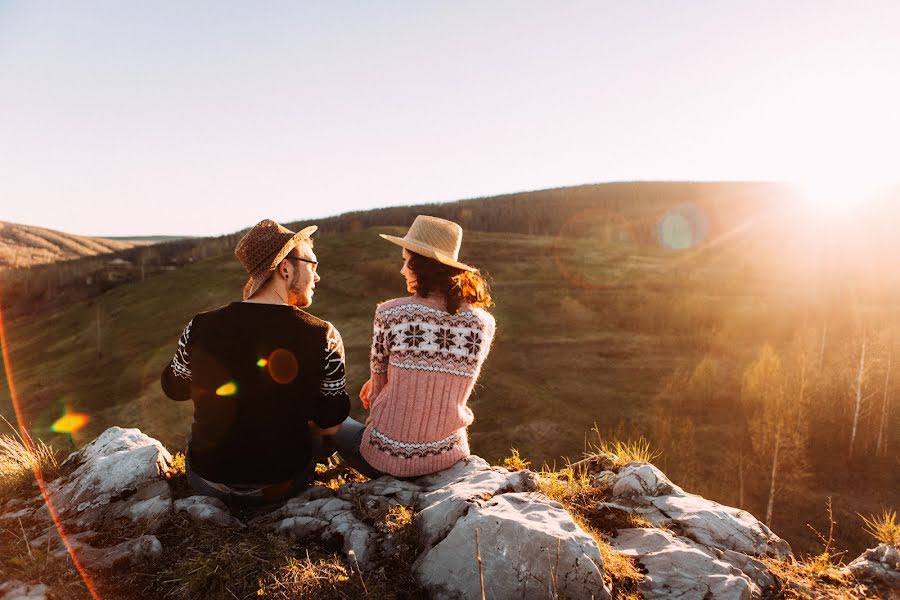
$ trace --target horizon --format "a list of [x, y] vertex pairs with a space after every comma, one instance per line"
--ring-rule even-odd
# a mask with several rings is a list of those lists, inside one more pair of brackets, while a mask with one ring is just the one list
[[0, 5], [0, 131], [0, 175], [6, 184], [0, 220], [91, 236], [216, 235], [242, 230], [266, 216], [282, 222], [314, 219], [369, 208], [444, 202], [599, 182], [634, 181], [764, 181], [874, 185], [897, 181], [890, 150], [900, 134], [900, 86], [890, 74], [897, 71], [900, 43], [893, 31], [900, 7], [887, 1], [859, 8], [813, 2], [737, 6], [701, 0], [677, 7], [651, 1], [629, 5], [582, 3], [551, 7], [512, 4], [425, 6], [404, 2], [352, 9], [274, 3], [263, 7], [227, 2], [144, 6], [91, 2], [52, 8], [14, 0]]

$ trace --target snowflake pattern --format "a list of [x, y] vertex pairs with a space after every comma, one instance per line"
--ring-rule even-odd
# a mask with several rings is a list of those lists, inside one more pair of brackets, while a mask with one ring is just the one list
[[404, 331], [405, 339], [404, 341], [408, 346], [417, 348], [425, 342], [425, 336], [426, 332], [424, 328], [417, 324], [412, 324]]
[[385, 345], [386, 341], [386, 332], [382, 330], [378, 330], [375, 334], [373, 347], [373, 351], [377, 357], [381, 357], [386, 356], [387, 353]]
[[439, 328], [435, 333], [435, 342], [441, 350], [450, 350], [451, 348], [458, 347], [457, 344], [456, 334], [449, 328]]
[[482, 341], [481, 336], [477, 331], [472, 331], [464, 336], [464, 341], [463, 345], [471, 357], [478, 354], [480, 350]]
[[389, 367], [397, 369], [408, 369], [450, 374], [465, 377], [477, 377], [494, 333], [494, 322], [490, 315], [482, 311], [465, 311], [453, 314], [416, 303], [411, 302], [376, 311], [370, 358], [371, 373], [386, 374]]

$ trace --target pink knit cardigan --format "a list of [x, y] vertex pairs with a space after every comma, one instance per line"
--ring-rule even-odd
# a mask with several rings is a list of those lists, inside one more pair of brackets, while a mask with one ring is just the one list
[[448, 314], [443, 298], [413, 296], [384, 302], [376, 308], [370, 363], [372, 386], [370, 392], [370, 413], [361, 443], [361, 454], [371, 466], [390, 475], [405, 477], [429, 474], [446, 468], [470, 454], [466, 428], [473, 422], [473, 414], [466, 404], [490, 347], [495, 331], [495, 318], [483, 309], [473, 309], [464, 304], [456, 315]]

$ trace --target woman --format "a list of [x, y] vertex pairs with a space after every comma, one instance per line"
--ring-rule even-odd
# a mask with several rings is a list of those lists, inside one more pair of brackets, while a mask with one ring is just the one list
[[483, 309], [491, 305], [489, 287], [477, 269], [457, 260], [463, 231], [457, 223], [420, 214], [403, 238], [381, 234], [382, 238], [402, 247], [403, 265], [401, 271], [411, 296], [387, 301], [377, 306], [370, 360], [371, 376], [360, 391], [360, 400], [372, 412], [364, 425], [348, 418], [334, 438], [341, 455], [351, 466], [371, 477], [388, 474], [400, 477], [412, 477], [441, 471], [470, 454], [466, 429], [474, 419], [466, 404], [490, 347], [495, 329], [495, 319]]

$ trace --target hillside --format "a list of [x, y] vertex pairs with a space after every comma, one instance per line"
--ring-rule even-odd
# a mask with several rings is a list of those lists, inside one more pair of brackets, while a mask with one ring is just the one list
[[80, 236], [42, 228], [5, 222], [0, 221], [0, 270], [7, 268], [20, 268], [55, 262], [105, 254], [128, 248], [154, 242], [151, 240], [115, 239]]
[[[463, 244], [463, 258], [484, 268], [493, 278], [498, 335], [471, 403], [476, 419], [471, 429], [472, 450], [493, 462], [515, 447], [536, 464], [578, 459], [585, 448], [585, 433], [595, 425], [605, 439], [646, 437], [661, 454], [656, 462], [678, 483], [713, 499], [765, 516], [772, 454], [765, 435], [782, 418], [765, 402], [755, 403], [745, 377], [768, 343], [779, 357], [777, 377], [802, 411], [788, 416], [797, 435], [784, 442], [772, 524], [799, 551], [813, 551], [819, 543], [805, 523], [827, 531], [826, 498], [833, 498], [838, 546], [856, 555], [866, 546], [859, 516], [899, 505], [897, 336], [890, 336], [900, 325], [900, 288], [897, 270], [885, 267], [897, 255], [896, 212], [859, 213], [835, 223], [814, 219], [761, 185], [621, 184], [600, 190], [554, 190], [514, 196], [429, 207], [428, 213], [467, 217], [471, 226]], [[69, 440], [51, 433], [48, 427], [66, 411], [86, 414], [91, 421], [72, 438], [78, 445], [111, 425], [136, 426], [176, 450], [184, 445], [191, 405], [170, 403], [159, 390], [158, 375], [191, 315], [236, 299], [245, 276], [230, 252], [220, 252], [176, 270], [120, 285], [89, 301], [53, 306], [38, 319], [21, 317], [7, 323], [12, 371], [26, 420], [38, 436], [65, 446]], [[348, 350], [349, 383], [355, 392], [366, 378], [372, 315], [376, 302], [403, 293], [396, 249], [377, 238], [379, 231], [403, 235], [404, 228], [369, 224], [373, 220], [406, 218], [416, 206], [322, 220], [316, 247], [322, 276], [311, 311], [339, 326]], [[868, 345], [859, 412], [854, 411], [862, 340]], [[0, 409], [12, 419], [8, 391], [0, 387]], [[856, 434], [850, 451], [851, 427], [856, 413]], [[514, 225], [533, 232], [501, 231]]]

